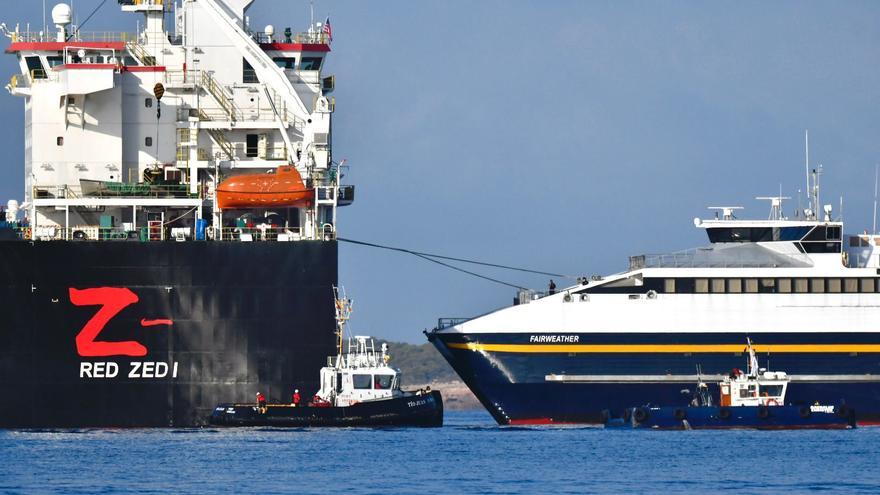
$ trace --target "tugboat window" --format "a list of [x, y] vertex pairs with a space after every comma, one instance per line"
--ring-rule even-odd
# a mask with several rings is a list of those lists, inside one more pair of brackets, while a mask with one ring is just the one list
[[762, 396], [774, 397], [778, 397], [782, 395], [782, 391], [783, 385], [760, 385], [760, 392]]
[[392, 385], [393, 375], [375, 375], [374, 384], [374, 388], [378, 390], [390, 389]]
[[372, 387], [371, 381], [372, 375], [366, 374], [354, 374], [353, 377], [353, 385], [354, 389], [371, 389]]
[[301, 63], [301, 70], [308, 71], [314, 70], [315, 71], [320, 70], [322, 59], [321, 57], [303, 57]]

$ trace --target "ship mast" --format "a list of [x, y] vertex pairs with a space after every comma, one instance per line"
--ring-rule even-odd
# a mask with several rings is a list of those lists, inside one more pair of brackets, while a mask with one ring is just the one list
[[343, 354], [343, 344], [345, 327], [350, 317], [352, 310], [352, 301], [346, 297], [344, 289], [334, 286], [333, 288], [335, 304], [336, 336], [337, 358], [337, 367]]

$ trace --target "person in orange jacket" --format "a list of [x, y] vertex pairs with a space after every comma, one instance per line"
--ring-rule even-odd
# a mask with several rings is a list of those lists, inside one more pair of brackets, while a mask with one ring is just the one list
[[266, 399], [264, 395], [260, 392], [257, 392], [256, 397], [257, 404], [259, 409], [261, 413], [265, 413], [267, 409], [266, 406]]
[[295, 407], [299, 407], [301, 399], [301, 397], [298, 389], [297, 388], [294, 392], [293, 397], [293, 406]]

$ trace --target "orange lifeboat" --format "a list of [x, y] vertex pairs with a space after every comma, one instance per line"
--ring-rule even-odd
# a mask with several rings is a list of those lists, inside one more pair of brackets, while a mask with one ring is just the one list
[[219, 209], [234, 209], [276, 207], [308, 207], [312, 205], [315, 195], [314, 188], [306, 187], [299, 172], [292, 166], [284, 166], [276, 168], [275, 172], [255, 174], [243, 174], [228, 178], [217, 186], [217, 198]]

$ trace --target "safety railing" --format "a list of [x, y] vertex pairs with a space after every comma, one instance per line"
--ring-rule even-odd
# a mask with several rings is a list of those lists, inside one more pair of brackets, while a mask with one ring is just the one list
[[262, 32], [253, 32], [249, 33], [254, 41], [260, 44], [280, 43], [317, 44], [329, 44], [331, 40], [328, 34], [321, 32], [302, 32], [294, 33], [288, 29], [283, 33], [270, 36]]
[[754, 254], [744, 254], [738, 257], [733, 253], [717, 253], [710, 248], [697, 248], [669, 254], [648, 254], [629, 257], [629, 271], [647, 268], [767, 268], [785, 266], [812, 266], [812, 260], [806, 254], [790, 254], [774, 252], [768, 252], [766, 256], [761, 257]]
[[[102, 31], [96, 31], [84, 32], [80, 31], [68, 40], [68, 43], [85, 42], [128, 42], [137, 39], [137, 34], [126, 32]], [[57, 39], [57, 33], [53, 31], [45, 32], [40, 31], [38, 32], [28, 30], [10, 33], [12, 43], [16, 43], [25, 42], [29, 43], [36, 42], [55, 42]]]
[[32, 190], [34, 199], [70, 199], [93, 198], [116, 198], [120, 197], [141, 198], [196, 198], [200, 197], [199, 193], [190, 193], [188, 184], [161, 184], [102, 182], [96, 182], [87, 186], [60, 185], [55, 186], [36, 185]]
[[220, 233], [219, 240], [228, 241], [254, 242], [271, 241], [296, 241], [304, 239], [299, 227], [258, 227], [236, 227], [219, 229]]
[[140, 63], [145, 66], [157, 66], [157, 60], [155, 56], [148, 53], [144, 47], [137, 41], [129, 41], [126, 45], [130, 54]]

